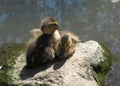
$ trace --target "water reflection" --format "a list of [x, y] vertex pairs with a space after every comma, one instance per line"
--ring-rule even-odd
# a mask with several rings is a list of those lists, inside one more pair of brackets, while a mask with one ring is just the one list
[[120, 16], [119, 18], [120, 12], [120, 0], [0, 0], [0, 44], [12, 42], [22, 43], [27, 41], [30, 36], [29, 32], [31, 29], [39, 26], [40, 21], [43, 17], [50, 16], [56, 18], [60, 23], [61, 27], [62, 27], [71, 31], [72, 31], [78, 35], [79, 35], [81, 40], [84, 41], [91, 40], [95, 40], [105, 44], [108, 48], [112, 51], [113, 55], [120, 58], [120, 34]]

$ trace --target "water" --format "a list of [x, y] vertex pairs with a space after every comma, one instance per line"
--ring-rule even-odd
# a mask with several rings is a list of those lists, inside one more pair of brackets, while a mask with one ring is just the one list
[[[120, 0], [0, 0], [0, 46], [4, 43], [12, 43], [14, 42], [19, 43], [23, 43], [27, 41], [31, 37], [30, 32], [30, 30], [39, 26], [40, 22], [41, 19], [47, 16], [53, 17], [57, 19], [59, 22], [61, 27], [67, 30], [69, 30], [75, 33], [79, 36], [82, 41], [82, 42], [90, 40], [95, 40], [102, 43], [110, 49], [114, 57], [115, 57], [120, 60]], [[120, 81], [120, 76], [119, 79]]]

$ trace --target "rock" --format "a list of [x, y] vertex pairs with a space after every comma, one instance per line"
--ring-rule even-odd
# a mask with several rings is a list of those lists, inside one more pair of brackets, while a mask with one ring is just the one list
[[[102, 62], [104, 63], [106, 61], [108, 65], [111, 62], [107, 61], [106, 60], [106, 56], [104, 56], [104, 52], [105, 52], [103, 48], [102, 48], [100, 44], [95, 41], [89, 41], [84, 43], [79, 43], [77, 44], [75, 53], [69, 59], [65, 60], [59, 60], [61, 61], [55, 60], [54, 62], [50, 62], [44, 65], [39, 67], [40, 68], [32, 69], [28, 69], [25, 67], [26, 63], [25, 58], [25, 54], [23, 54], [18, 57], [17, 58], [16, 63], [14, 66], [14, 70], [13, 68], [12, 73], [11, 75], [14, 82], [14, 85], [31, 86], [96, 86], [101, 85], [101, 81], [99, 79], [96, 75], [98, 71], [97, 71], [97, 67], [104, 68], [102, 65], [98, 65]], [[106, 72], [106, 67], [108, 70], [110, 66], [106, 66], [105, 70]], [[99, 72], [103, 73], [102, 72], [100, 69]], [[102, 70], [104, 70], [103, 68]]]

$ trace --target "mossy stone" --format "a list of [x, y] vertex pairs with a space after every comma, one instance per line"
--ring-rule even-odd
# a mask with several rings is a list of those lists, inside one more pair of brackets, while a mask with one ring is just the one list
[[100, 44], [102, 49], [103, 49], [104, 53], [103, 51], [104, 61], [101, 61], [98, 65], [94, 65], [93, 67], [93, 71], [96, 71], [93, 73], [96, 80], [99, 86], [105, 86], [105, 75], [110, 71], [112, 64], [112, 55], [110, 51], [102, 44]]
[[1, 65], [0, 74], [0, 86], [13, 86], [12, 83], [13, 85], [13, 81], [10, 74], [10, 70], [13, 69], [13, 65], [15, 64], [15, 60], [17, 56], [18, 56], [23, 52], [20, 52], [25, 50], [25, 45], [23, 44], [17, 44], [13, 43], [11, 44], [4, 44], [0, 49], [0, 58], [1, 56], [0, 61], [0, 67]]

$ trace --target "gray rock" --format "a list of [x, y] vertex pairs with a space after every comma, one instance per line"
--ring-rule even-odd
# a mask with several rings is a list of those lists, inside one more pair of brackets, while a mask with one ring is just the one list
[[95, 77], [94, 76], [94, 71], [91, 65], [97, 65], [105, 59], [103, 55], [104, 50], [101, 48], [100, 44], [95, 41], [87, 41], [89, 42], [81, 43], [77, 44], [75, 53], [70, 58], [66, 60], [62, 60], [58, 61], [50, 62], [44, 65], [39, 67], [40, 68], [32, 69], [26, 69], [25, 64], [26, 66], [25, 59], [25, 54], [23, 54], [18, 57], [14, 66], [14, 70], [12, 72], [12, 77], [15, 85], [28, 86], [98, 86], [98, 82], [97, 82]]

